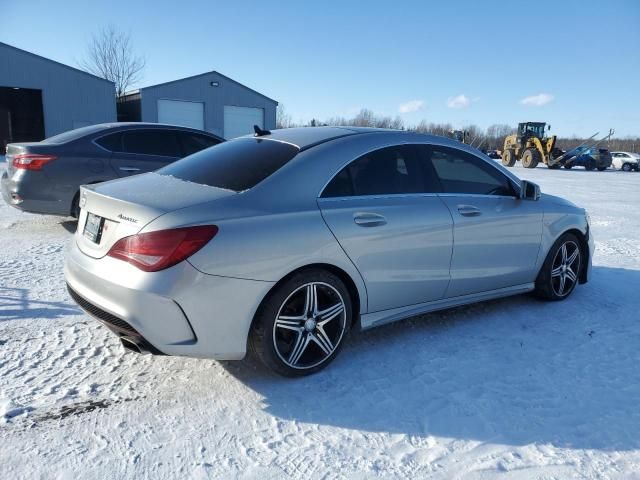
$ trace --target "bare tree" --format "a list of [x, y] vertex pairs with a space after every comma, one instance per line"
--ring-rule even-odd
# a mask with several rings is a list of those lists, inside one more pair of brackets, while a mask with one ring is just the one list
[[80, 66], [89, 72], [115, 83], [117, 98], [121, 97], [130, 87], [140, 81], [146, 63], [145, 58], [134, 53], [131, 41], [130, 34], [117, 30], [113, 25], [109, 25], [93, 36], [87, 50], [87, 57], [80, 62]]
[[289, 128], [294, 126], [291, 116], [287, 113], [283, 104], [279, 103], [276, 110], [276, 128], [280, 129], [281, 128]]

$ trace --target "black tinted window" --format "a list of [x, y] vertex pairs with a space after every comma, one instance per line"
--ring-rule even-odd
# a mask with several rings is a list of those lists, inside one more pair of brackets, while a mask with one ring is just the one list
[[181, 150], [174, 130], [165, 130], [156, 129], [152, 130], [134, 130], [123, 133], [123, 152], [130, 153], [175, 157], [181, 157]]
[[404, 145], [384, 148], [365, 155], [354, 161], [333, 178], [323, 192], [323, 197], [330, 197], [356, 195], [372, 195], [418, 193], [425, 191], [422, 168], [416, 154], [416, 150], [411, 146]]
[[113, 152], [117, 152], [122, 151], [122, 133], [114, 133], [100, 138], [95, 140], [96, 143], [106, 149]]
[[220, 141], [212, 137], [204, 135], [184, 132], [180, 132], [179, 135], [182, 145], [183, 156], [187, 156], [209, 147], [216, 145], [221, 142]]
[[431, 147], [431, 163], [440, 181], [444, 193], [484, 194], [507, 195], [514, 195], [513, 189], [508, 179], [503, 174], [483, 160], [463, 151], [454, 148], [440, 147]]
[[243, 191], [251, 188], [275, 172], [296, 156], [299, 150], [296, 146], [276, 141], [253, 138], [245, 138], [221, 143], [215, 147], [200, 151], [188, 157], [171, 164], [157, 171], [158, 173], [201, 184], [237, 191]]

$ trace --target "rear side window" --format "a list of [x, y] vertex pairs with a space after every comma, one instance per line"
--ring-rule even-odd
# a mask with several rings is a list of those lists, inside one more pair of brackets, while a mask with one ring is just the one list
[[335, 176], [324, 190], [322, 197], [358, 196], [419, 193], [425, 192], [425, 187], [422, 168], [415, 149], [411, 146], [401, 145], [381, 149], [367, 154], [355, 160]]
[[187, 156], [209, 147], [216, 145], [221, 142], [213, 137], [194, 133], [180, 132], [179, 135], [182, 145], [183, 156]]
[[173, 157], [181, 157], [181, 149], [176, 135], [174, 130], [167, 130], [156, 129], [152, 130], [135, 130], [124, 132], [122, 142], [123, 152], [128, 153]]
[[515, 195], [513, 188], [507, 177], [484, 161], [466, 152], [453, 148], [435, 146], [431, 148], [431, 163], [439, 179], [444, 193], [476, 194], [487, 195]]
[[104, 136], [95, 140], [96, 143], [102, 147], [112, 152], [118, 152], [122, 151], [122, 133], [115, 133], [108, 135]]
[[187, 181], [237, 191], [248, 190], [278, 170], [295, 157], [299, 150], [296, 146], [281, 142], [271, 140], [255, 138], [244, 138], [221, 143], [215, 147], [200, 151], [192, 155], [160, 169], [156, 173], [172, 176]]

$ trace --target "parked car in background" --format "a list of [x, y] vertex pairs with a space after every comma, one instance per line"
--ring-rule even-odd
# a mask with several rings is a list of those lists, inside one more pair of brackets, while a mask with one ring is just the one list
[[501, 153], [496, 150], [488, 150], [486, 153], [489, 158], [494, 159], [501, 159]]
[[80, 185], [96, 183], [155, 170], [186, 156], [223, 142], [222, 138], [207, 132], [183, 127], [139, 122], [100, 124], [75, 129], [38, 142], [8, 144], [6, 150], [7, 167], [1, 178], [2, 195], [7, 204], [28, 212], [78, 217]]
[[619, 169], [625, 171], [633, 171], [631, 170], [640, 171], [640, 154], [633, 153], [629, 152], [612, 152], [612, 161], [614, 168]]
[[282, 375], [305, 375], [323, 369], [339, 352], [351, 328], [369, 328], [435, 310], [532, 291], [545, 300], [566, 300], [578, 284], [588, 281], [594, 244], [586, 211], [564, 199], [540, 193], [538, 185], [522, 180], [477, 150], [448, 138], [389, 130], [328, 127], [283, 129], [235, 139], [188, 157], [155, 172], [82, 188], [82, 209], [75, 238], [66, 254], [65, 275], [71, 297], [85, 310], [113, 330], [129, 350], [231, 360], [244, 358], [247, 346], [268, 366]]
[[612, 156], [608, 149], [604, 148], [588, 147], [578, 147], [568, 151], [564, 155], [563, 165], [565, 169], [570, 169], [575, 166], [581, 166], [588, 170], [596, 170], [603, 171], [610, 167], [612, 163]]

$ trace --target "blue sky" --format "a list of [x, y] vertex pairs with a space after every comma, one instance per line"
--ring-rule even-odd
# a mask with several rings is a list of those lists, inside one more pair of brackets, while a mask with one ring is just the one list
[[109, 22], [130, 33], [137, 50], [146, 56], [147, 66], [141, 87], [215, 69], [281, 102], [295, 121], [351, 115], [366, 106], [381, 115], [400, 115], [408, 125], [421, 121], [449, 122], [457, 126], [473, 123], [486, 127], [494, 123], [514, 124], [526, 120], [550, 122], [557, 135], [589, 135], [615, 128], [617, 135], [640, 135], [640, 0], [574, 1], [534, 0], [535, 10], [516, 1], [457, 1], [437, 2], [415, 1], [260, 1], [233, 2], [201, 1], [69, 1], [0, 0], [1, 22], [0, 41], [75, 66], [83, 56], [92, 33]]

